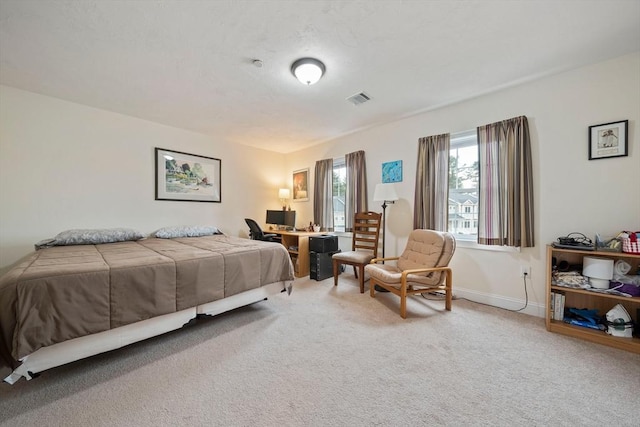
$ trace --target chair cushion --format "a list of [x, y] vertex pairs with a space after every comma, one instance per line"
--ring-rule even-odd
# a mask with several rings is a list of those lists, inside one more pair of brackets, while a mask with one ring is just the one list
[[[365, 266], [365, 271], [369, 276], [387, 284], [400, 286], [402, 271], [396, 267], [386, 264], [369, 264]], [[407, 283], [417, 288], [424, 287], [431, 287], [440, 285], [440, 272], [429, 275], [409, 274], [407, 277]]]
[[[370, 264], [365, 267], [365, 271], [372, 277], [389, 284], [401, 284], [401, 271], [412, 269], [447, 266], [455, 250], [455, 240], [450, 233], [419, 229], [411, 232], [405, 249], [395, 265], [391, 264]], [[436, 286], [442, 284], [446, 276], [441, 272], [431, 272], [433, 273], [412, 274], [407, 277], [408, 283], [416, 287], [425, 286]]]
[[385, 264], [369, 264], [365, 266], [365, 272], [372, 278], [374, 278], [388, 284], [400, 284], [401, 280], [401, 272], [398, 268], [393, 265]]
[[364, 264], [368, 264], [373, 258], [373, 254], [368, 251], [348, 251], [346, 252], [340, 252], [333, 255], [332, 258], [340, 261], [345, 263]]
[[[455, 241], [453, 237], [450, 233], [431, 230], [416, 229], [411, 232], [405, 249], [397, 263], [399, 269], [404, 270], [418, 268], [447, 266], [455, 250]], [[444, 280], [444, 275], [440, 271], [426, 275], [417, 275], [411, 279], [424, 284], [434, 285]]]

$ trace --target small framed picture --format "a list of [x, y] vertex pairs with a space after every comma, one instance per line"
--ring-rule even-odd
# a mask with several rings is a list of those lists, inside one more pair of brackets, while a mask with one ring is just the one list
[[293, 202], [308, 201], [309, 199], [308, 190], [309, 174], [309, 168], [298, 170], [293, 172]]
[[616, 122], [592, 126], [589, 127], [589, 160], [606, 158], [628, 156], [628, 142], [627, 138], [628, 132], [628, 120]]
[[382, 182], [385, 183], [402, 182], [402, 160], [382, 163]]

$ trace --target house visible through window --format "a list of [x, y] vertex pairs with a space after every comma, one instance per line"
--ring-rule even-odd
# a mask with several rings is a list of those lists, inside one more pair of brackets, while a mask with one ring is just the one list
[[334, 159], [333, 166], [333, 202], [334, 224], [334, 230], [340, 232], [345, 232], [346, 193], [346, 165], [344, 157], [339, 159]]
[[464, 240], [476, 240], [478, 232], [478, 146], [476, 129], [451, 135], [450, 146], [448, 220], [448, 231], [454, 234], [458, 238]]

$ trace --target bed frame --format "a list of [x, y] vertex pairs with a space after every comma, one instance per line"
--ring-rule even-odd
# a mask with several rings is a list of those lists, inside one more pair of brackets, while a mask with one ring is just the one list
[[3, 380], [9, 384], [13, 384], [23, 377], [27, 380], [31, 380], [40, 372], [78, 360], [109, 351], [181, 328], [187, 323], [198, 315], [208, 315], [213, 316], [266, 299], [270, 296], [283, 292], [291, 292], [293, 281], [273, 283], [212, 302], [175, 312], [155, 317], [113, 329], [73, 339], [41, 348], [19, 360], [23, 363]]

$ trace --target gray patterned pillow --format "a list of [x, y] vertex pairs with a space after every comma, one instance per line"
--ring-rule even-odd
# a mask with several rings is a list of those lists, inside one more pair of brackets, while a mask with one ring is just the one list
[[54, 246], [77, 245], [82, 245], [108, 243], [139, 240], [145, 237], [140, 231], [127, 228], [114, 228], [112, 229], [76, 229], [63, 231], [57, 235], [52, 239], [46, 239], [35, 244], [36, 249], [40, 249]]
[[158, 230], [153, 234], [158, 238], [169, 238], [192, 237], [208, 236], [210, 235], [223, 234], [217, 227], [209, 226], [177, 226], [173, 227], [165, 227]]

